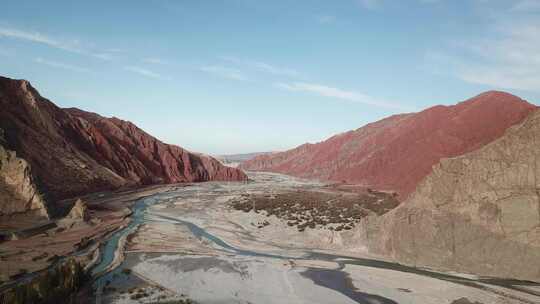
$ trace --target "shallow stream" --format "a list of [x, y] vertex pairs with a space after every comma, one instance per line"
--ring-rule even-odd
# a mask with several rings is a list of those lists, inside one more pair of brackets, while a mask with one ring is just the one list
[[[224, 253], [242, 256], [260, 257], [287, 260], [316, 260], [336, 262], [340, 267], [336, 269], [309, 268], [300, 274], [311, 280], [314, 284], [331, 289], [344, 295], [358, 303], [371, 303], [392, 304], [397, 303], [380, 295], [371, 294], [358, 291], [352, 283], [348, 273], [342, 270], [347, 265], [358, 265], [414, 274], [476, 288], [491, 292], [497, 292], [492, 286], [503, 287], [536, 296], [540, 295], [532, 289], [525, 289], [521, 286], [540, 286], [535, 283], [511, 280], [484, 278], [475, 279], [406, 266], [395, 263], [376, 260], [318, 253], [314, 251], [305, 251], [302, 257], [279, 255], [260, 252], [234, 247], [218, 237], [210, 233], [203, 228], [191, 222], [164, 215], [155, 216], [153, 220], [161, 220], [187, 227], [192, 234], [200, 240], [204, 239], [212, 243], [216, 249]], [[202, 192], [220, 193], [224, 191], [218, 183], [207, 183], [189, 187], [181, 187], [172, 191], [157, 194], [138, 200], [132, 208], [131, 222], [124, 228], [113, 234], [102, 247], [102, 256], [99, 263], [92, 270], [92, 275], [96, 278], [94, 285], [98, 299], [101, 295], [103, 287], [109, 282], [113, 280], [113, 276], [120, 268], [121, 263], [115, 262], [115, 255], [122, 243], [130, 234], [135, 232], [140, 225], [150, 220], [147, 213], [148, 208], [156, 204], [165, 204], [175, 199], [184, 199], [192, 195], [198, 195]]]

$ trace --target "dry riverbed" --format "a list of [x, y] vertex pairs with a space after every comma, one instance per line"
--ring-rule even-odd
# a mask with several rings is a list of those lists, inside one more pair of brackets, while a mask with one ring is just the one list
[[127, 238], [123, 264], [99, 281], [103, 284], [98, 301], [102, 303], [151, 303], [161, 301], [177, 301], [203, 303], [392, 303], [476, 304], [509, 303], [539, 303], [540, 297], [531, 292], [519, 291], [508, 286], [492, 285], [472, 276], [443, 273], [407, 267], [369, 255], [362, 243], [358, 222], [384, 213], [398, 205], [392, 193], [343, 191], [317, 183], [275, 174], [252, 173], [250, 183], [210, 183], [196, 184], [157, 195], [145, 202], [145, 208], [134, 221], [141, 222]]

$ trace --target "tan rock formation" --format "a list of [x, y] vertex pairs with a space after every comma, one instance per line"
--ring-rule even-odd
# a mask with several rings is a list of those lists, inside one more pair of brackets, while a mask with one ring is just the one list
[[90, 213], [85, 202], [78, 198], [72, 207], [69, 213], [63, 218], [57, 221], [58, 227], [65, 229], [70, 229], [74, 227], [80, 227], [89, 224], [91, 225], [97, 223], [91, 219]]
[[33, 213], [42, 217], [48, 218], [49, 217], [46, 205], [34, 182], [29, 164], [23, 159], [18, 157], [14, 151], [5, 149], [0, 140], [0, 216], [9, 215], [31, 211]]
[[90, 220], [90, 215], [86, 205], [81, 199], [77, 199], [77, 200], [67, 216], [65, 217], [68, 219], [74, 220], [78, 220], [86, 222]]
[[540, 281], [540, 110], [535, 110], [523, 123], [511, 128], [499, 139], [476, 151], [454, 158], [444, 159], [433, 168], [433, 172], [422, 181], [408, 200], [379, 220], [363, 227], [367, 242], [372, 251], [392, 257], [401, 262], [420, 266], [427, 266], [492, 276], [518, 278]]

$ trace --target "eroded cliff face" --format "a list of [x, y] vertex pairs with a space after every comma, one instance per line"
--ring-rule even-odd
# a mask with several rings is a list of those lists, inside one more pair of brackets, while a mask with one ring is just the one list
[[32, 176], [30, 167], [26, 161], [18, 157], [15, 152], [5, 149], [2, 145], [2, 138], [0, 138], [0, 217], [19, 213], [30, 212], [40, 217], [48, 218], [49, 216], [46, 204], [35, 184]]
[[375, 189], [396, 191], [399, 195], [400, 200], [405, 200], [423, 178], [431, 172], [432, 167], [442, 158], [458, 156], [473, 151], [498, 138], [511, 126], [519, 123], [537, 107], [509, 93], [490, 91], [482, 94], [453, 106], [436, 106], [417, 113], [395, 115], [367, 125], [359, 129], [340, 134], [316, 144], [305, 144], [288, 151], [258, 156], [241, 164], [240, 168], [248, 170], [277, 172], [302, 177], [362, 184]]
[[479, 274], [540, 281], [540, 110], [536, 110], [521, 124], [510, 128], [503, 137], [480, 149], [456, 158], [444, 159], [433, 168], [433, 172], [426, 177], [406, 202], [380, 219], [365, 225], [363, 232], [372, 251], [392, 257], [401, 262], [421, 266], [427, 266]]
[[[26, 81], [0, 77], [0, 128], [4, 130], [4, 149], [16, 152], [16, 157], [25, 161], [32, 169], [33, 178], [38, 184], [47, 201], [51, 202], [93, 192], [115, 189], [121, 187], [162, 183], [197, 182], [214, 180], [233, 181], [247, 180], [246, 175], [240, 170], [223, 166], [216, 160], [208, 156], [192, 153], [177, 146], [165, 144], [140, 129], [132, 123], [115, 118], [108, 118], [76, 109], [61, 109], [43, 97]], [[37, 208], [38, 202], [20, 204], [9, 198], [7, 203], [0, 205], [2, 212], [15, 212]], [[3, 157], [11, 163], [15, 154], [5, 153]], [[21, 165], [24, 172], [28, 171], [28, 166]], [[17, 181], [12, 180], [12, 184], [22, 187]]]

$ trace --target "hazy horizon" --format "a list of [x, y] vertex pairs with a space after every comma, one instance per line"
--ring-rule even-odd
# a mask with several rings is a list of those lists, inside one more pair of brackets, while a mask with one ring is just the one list
[[130, 121], [163, 141], [197, 152], [218, 155], [286, 150], [307, 142], [317, 142], [339, 133], [354, 129], [392, 114], [418, 111], [437, 104], [454, 104], [489, 90], [507, 91], [537, 105], [540, 98], [540, 1], [468, 1], [414, 0], [397, 3], [383, 0], [354, 0], [331, 3], [319, 0], [310, 2], [232, 0], [189, 2], [167, 1], [74, 3], [67, 1], [48, 3], [22, 1], [6, 3], [0, 15], [0, 59], [3, 76], [27, 79], [46, 97], [62, 107], [73, 107]]

